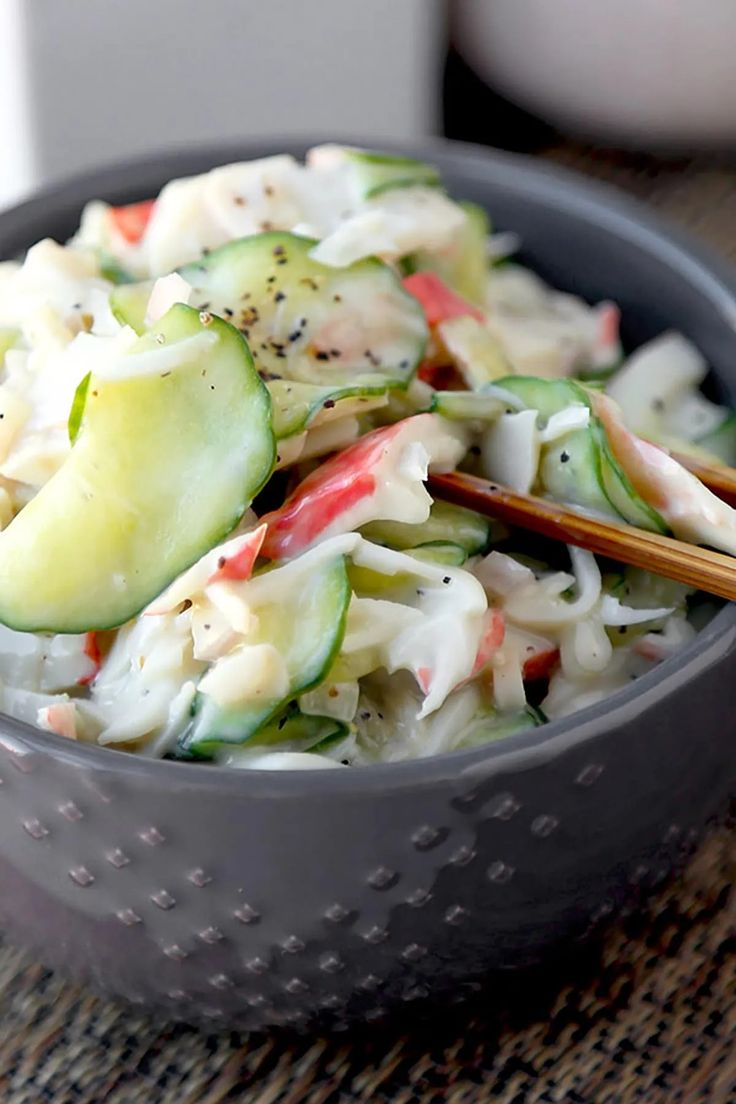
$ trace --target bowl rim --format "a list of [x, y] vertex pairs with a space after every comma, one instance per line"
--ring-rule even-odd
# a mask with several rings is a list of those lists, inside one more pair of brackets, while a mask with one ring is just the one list
[[[674, 267], [722, 313], [736, 335], [736, 269], [688, 233], [613, 186], [529, 156], [438, 138], [425, 138], [403, 141], [317, 135], [280, 137], [210, 145], [197, 144], [133, 158], [75, 174], [38, 191], [24, 201], [0, 212], [0, 249], [7, 234], [54, 211], [73, 215], [90, 199], [107, 198], [116, 203], [145, 198], [146, 181], [198, 173], [207, 162], [210, 166], [286, 152], [299, 156], [311, 146], [329, 141], [403, 153], [426, 159], [437, 159], [468, 181], [512, 185], [519, 195], [540, 199], [551, 213], [563, 210], [611, 231], [619, 240], [635, 243], [666, 265]], [[320, 797], [325, 793], [346, 795], [413, 789], [449, 778], [470, 779], [556, 757], [564, 749], [590, 741], [624, 723], [634, 712], [650, 708], [663, 696], [730, 650], [736, 641], [736, 604], [726, 604], [687, 646], [654, 669], [597, 702], [562, 718], [476, 748], [446, 752], [424, 758], [373, 764], [345, 771], [334, 769], [241, 770], [210, 764], [158, 759], [95, 744], [71, 741], [0, 712], [0, 745], [11, 753], [44, 752], [75, 766], [186, 783], [194, 787], [234, 789], [254, 797]]]

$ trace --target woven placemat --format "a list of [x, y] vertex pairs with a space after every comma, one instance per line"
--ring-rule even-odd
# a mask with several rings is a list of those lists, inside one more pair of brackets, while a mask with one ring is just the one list
[[[399, 1022], [393, 1033], [359, 1030], [332, 1038], [208, 1034], [187, 1026], [157, 1022], [72, 986], [10, 947], [0, 947], [0, 1104], [222, 1104], [236, 1101], [257, 1104], [400, 1104], [440, 1102], [462, 1104], [736, 1104], [736, 846], [736, 829], [725, 825], [712, 832], [680, 880], [666, 889], [643, 913], [618, 923], [601, 945], [583, 950], [575, 961], [557, 964], [556, 971], [509, 982], [502, 992], [489, 991], [481, 1004], [413, 1028]], [[556, 160], [622, 185], [685, 223], [720, 250], [736, 258], [736, 170], [705, 161], [669, 162], [586, 151], [567, 146], [546, 151]]]

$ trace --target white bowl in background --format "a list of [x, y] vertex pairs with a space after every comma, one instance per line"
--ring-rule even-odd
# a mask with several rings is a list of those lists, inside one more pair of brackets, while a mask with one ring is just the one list
[[534, 0], [452, 0], [453, 32], [459, 52], [480, 77], [508, 98], [565, 131], [639, 148], [720, 147], [736, 144], [736, 6], [734, 0]]

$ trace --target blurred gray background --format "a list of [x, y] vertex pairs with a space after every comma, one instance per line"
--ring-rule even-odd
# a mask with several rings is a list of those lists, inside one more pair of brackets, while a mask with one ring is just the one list
[[305, 132], [397, 138], [431, 132], [438, 128], [445, 5], [439, 0], [193, 0], [0, 0], [0, 205], [6, 205], [39, 185], [85, 168], [144, 152], [190, 143]]

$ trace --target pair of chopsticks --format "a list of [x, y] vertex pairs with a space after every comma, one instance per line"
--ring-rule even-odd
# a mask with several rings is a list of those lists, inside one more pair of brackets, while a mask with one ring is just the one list
[[[463, 473], [454, 472], [447, 474], [430, 476], [428, 484], [431, 492], [437, 497], [553, 539], [579, 546], [622, 562], [643, 568], [729, 600], [736, 600], [736, 558], [623, 524], [591, 518], [532, 495], [519, 494], [489, 481]], [[736, 505], [736, 469], [718, 465], [707, 465], [678, 454], [673, 457], [694, 474], [716, 495], [732, 505]]]

